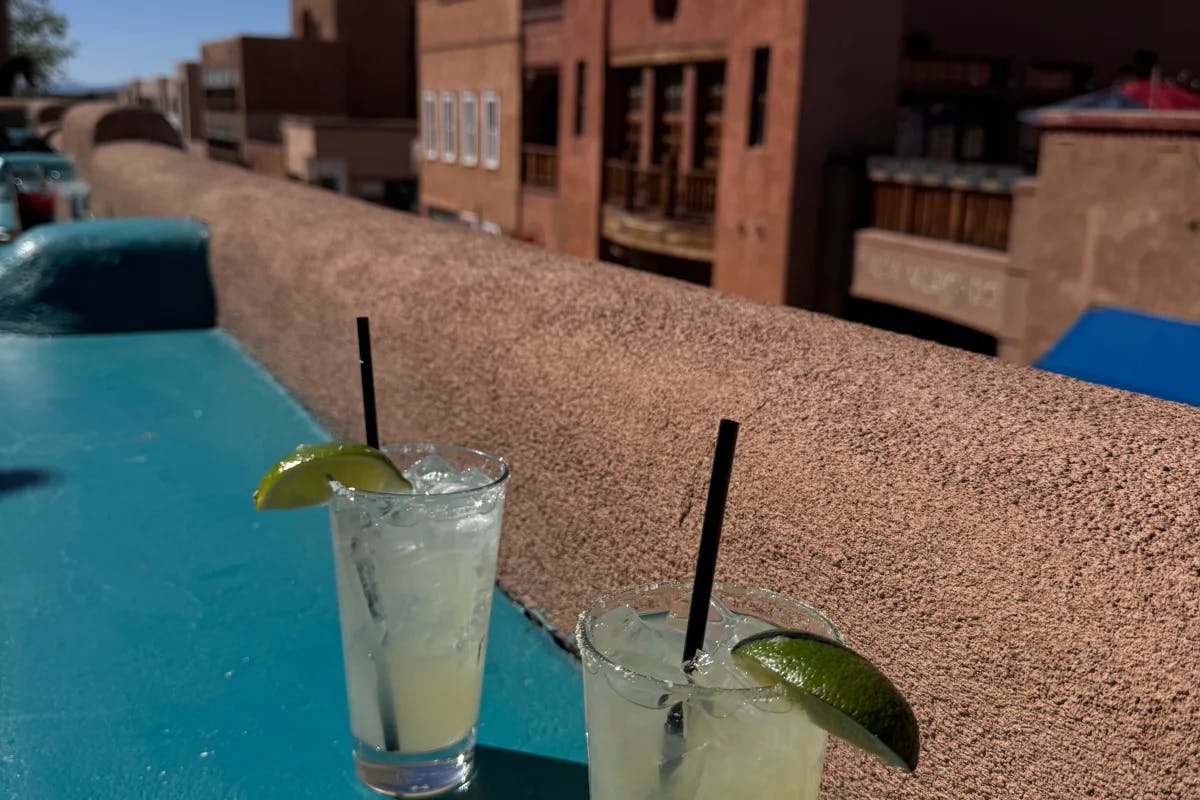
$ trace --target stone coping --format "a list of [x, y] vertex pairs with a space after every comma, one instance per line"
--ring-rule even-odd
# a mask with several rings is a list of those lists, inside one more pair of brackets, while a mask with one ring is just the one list
[[1035, 122], [1039, 128], [1050, 130], [1061, 129], [1104, 130], [1113, 131], [1192, 134], [1200, 133], [1200, 111], [1130, 110], [1059, 110], [1049, 109], [1036, 113]]
[[81, 170], [86, 172], [94, 148], [102, 143], [128, 139], [155, 142], [177, 148], [183, 147], [178, 132], [159, 112], [143, 108], [124, 106], [102, 101], [79, 103], [66, 111], [62, 118], [62, 136], [59, 147], [73, 157]]

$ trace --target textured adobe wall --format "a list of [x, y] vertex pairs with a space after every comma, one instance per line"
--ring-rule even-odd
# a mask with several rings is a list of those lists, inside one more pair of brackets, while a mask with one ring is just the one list
[[158, 112], [140, 108], [118, 106], [107, 102], [89, 102], [72, 106], [63, 116], [61, 150], [74, 158], [80, 170], [87, 172], [93, 149], [102, 143], [128, 139], [151, 141], [177, 148], [183, 147], [177, 130]]
[[221, 322], [337, 433], [359, 435], [354, 314], [372, 316], [381, 423], [385, 439], [454, 440], [508, 456], [515, 474], [502, 548], [501, 582], [569, 630], [580, 606], [600, 592], [656, 577], [680, 577], [690, 572], [703, 506], [706, 460], [720, 414], [743, 421], [719, 577], [746, 580], [807, 599], [837, 619], [851, 644], [882, 664], [912, 699], [925, 731], [923, 762], [913, 778], [890, 772], [843, 746], [832, 747], [823, 797], [1022, 800], [1029, 798], [1183, 799], [1200, 795], [1200, 653], [1199, 418], [1197, 410], [1089, 385], [790, 309], [758, 305], [649, 275], [578, 260], [194, 159], [152, 144], [118, 143], [98, 148], [90, 168], [98, 210], [115, 214], [195, 215], [209, 223]]
[[1035, 218], [1021, 238], [1029, 273], [1025, 359], [1032, 360], [1044, 352], [1088, 306], [1113, 305], [1192, 320], [1200, 320], [1200, 158], [1200, 127], [1193, 123], [1193, 131], [1047, 130], [1042, 133]]

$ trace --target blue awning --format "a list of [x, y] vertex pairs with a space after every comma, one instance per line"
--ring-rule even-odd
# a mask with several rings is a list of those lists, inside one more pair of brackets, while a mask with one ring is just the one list
[[1035, 362], [1035, 367], [1087, 381], [1200, 407], [1200, 324], [1115, 308], [1101, 308], [1086, 311], [1050, 349]]

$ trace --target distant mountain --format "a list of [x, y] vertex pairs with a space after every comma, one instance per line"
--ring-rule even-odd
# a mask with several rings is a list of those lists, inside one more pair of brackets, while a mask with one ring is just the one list
[[118, 85], [104, 85], [88, 84], [72, 81], [65, 81], [49, 86], [46, 93], [56, 95], [85, 95], [114, 94], [122, 87]]

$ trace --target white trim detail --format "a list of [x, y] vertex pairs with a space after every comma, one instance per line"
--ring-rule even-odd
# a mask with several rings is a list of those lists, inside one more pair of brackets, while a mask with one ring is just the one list
[[456, 98], [454, 92], [443, 91], [441, 95], [441, 107], [442, 139], [441, 160], [446, 163], [452, 163], [456, 162], [457, 142], [456, 113]]
[[497, 170], [500, 165], [500, 130], [501, 126], [500, 105], [500, 95], [494, 90], [485, 90], [482, 94], [482, 124], [483, 128], [482, 143], [482, 164], [486, 169]]
[[439, 154], [437, 143], [437, 104], [436, 93], [431, 90], [426, 90], [422, 92], [421, 117], [422, 143], [425, 157], [429, 160], [436, 160]]
[[464, 90], [459, 93], [460, 105], [460, 161], [463, 166], [474, 167], [478, 162], [478, 137], [479, 133], [478, 116], [478, 100], [475, 92]]

